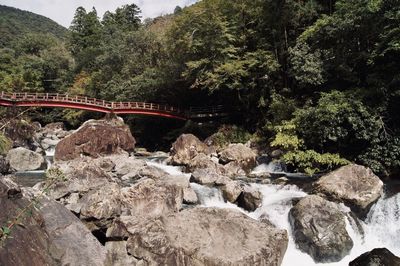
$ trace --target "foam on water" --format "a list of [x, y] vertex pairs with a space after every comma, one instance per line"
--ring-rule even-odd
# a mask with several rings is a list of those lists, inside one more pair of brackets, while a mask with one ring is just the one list
[[[282, 263], [283, 266], [309, 266], [313, 265], [340, 266], [346, 265], [360, 255], [375, 248], [386, 247], [397, 256], [400, 256], [400, 193], [389, 198], [383, 196], [371, 209], [365, 221], [356, 220], [361, 226], [363, 230], [358, 230], [353, 224], [350, 215], [346, 215], [346, 228], [354, 243], [353, 248], [348, 256], [344, 257], [341, 261], [334, 263], [315, 263], [309, 255], [300, 251], [296, 246], [293, 237], [288, 217], [288, 214], [293, 205], [293, 199], [304, 197], [306, 193], [294, 185], [270, 185], [251, 184], [252, 187], [258, 190], [262, 193], [263, 197], [262, 205], [256, 210], [250, 213], [229, 202], [225, 202], [221, 192], [218, 188], [191, 183], [191, 186], [198, 196], [201, 206], [206, 207], [228, 208], [238, 210], [244, 213], [254, 219], [258, 219], [266, 217], [269, 221], [279, 228], [287, 230], [289, 238], [288, 248]], [[147, 164], [159, 168], [172, 175], [181, 175], [190, 176], [190, 174], [183, 173], [181, 167], [169, 166], [164, 162], [147, 161]], [[277, 170], [276, 165], [270, 164], [263, 164], [255, 168], [253, 172], [273, 172]], [[350, 213], [350, 209], [342, 204], [339, 204], [340, 209], [346, 214]]]
[[147, 165], [155, 167], [164, 171], [170, 175], [183, 175], [189, 177], [190, 177], [190, 174], [182, 172], [182, 168], [178, 166], [171, 166], [166, 164], [165, 161], [161, 162], [153, 161], [146, 161]]
[[[353, 240], [354, 246], [350, 254], [338, 262], [332, 263], [315, 263], [313, 259], [307, 254], [300, 251], [296, 246], [293, 237], [288, 217], [288, 213], [293, 205], [292, 200], [306, 196], [307, 194], [294, 185], [283, 186], [281, 185], [269, 185], [251, 184], [251, 186], [259, 190], [263, 195], [263, 201], [261, 206], [253, 212], [249, 213], [229, 202], [225, 202], [220, 191], [216, 188], [212, 188], [195, 184], [190, 184], [196, 192], [200, 199], [202, 206], [209, 207], [230, 208], [239, 210], [254, 219], [259, 219], [265, 217], [272, 223], [279, 228], [287, 230], [289, 238], [288, 248], [282, 263], [283, 266], [309, 266], [313, 265], [340, 266], [346, 265], [360, 255], [375, 248], [383, 247], [387, 248], [396, 255], [400, 257], [400, 194], [390, 198], [381, 198], [371, 209], [365, 222], [361, 221], [356, 221], [363, 227], [364, 235], [354, 227], [349, 219], [350, 215], [346, 215], [346, 228], [350, 236]], [[340, 209], [346, 214], [350, 212], [350, 209], [342, 204], [339, 204]]]

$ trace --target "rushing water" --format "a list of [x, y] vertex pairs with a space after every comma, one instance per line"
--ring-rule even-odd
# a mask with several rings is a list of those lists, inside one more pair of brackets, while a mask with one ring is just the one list
[[[220, 191], [216, 188], [204, 186], [192, 183], [191, 186], [195, 191], [199, 198], [200, 204], [205, 207], [212, 207], [236, 209], [255, 219], [265, 217], [277, 227], [288, 231], [289, 239], [288, 247], [282, 265], [285, 266], [308, 266], [315, 265], [338, 266], [346, 265], [360, 255], [375, 248], [385, 247], [398, 256], [400, 256], [400, 192], [389, 197], [383, 196], [371, 209], [365, 221], [356, 221], [362, 226], [362, 230], [358, 229], [351, 220], [350, 215], [347, 215], [346, 228], [354, 243], [351, 253], [339, 262], [333, 263], [326, 263], [316, 264], [308, 254], [302, 252], [296, 248], [288, 218], [288, 214], [292, 206], [292, 199], [303, 197], [308, 194], [294, 185], [272, 185], [250, 184], [255, 188], [259, 190], [263, 195], [263, 201], [261, 206], [253, 212], [247, 212], [232, 203], [225, 202]], [[172, 170], [168, 167], [159, 163], [152, 163], [164, 170]], [[342, 205], [339, 206], [344, 213], [349, 213], [350, 209]], [[272, 170], [265, 165], [255, 171]], [[179, 168], [174, 168], [174, 171], [179, 171]]]

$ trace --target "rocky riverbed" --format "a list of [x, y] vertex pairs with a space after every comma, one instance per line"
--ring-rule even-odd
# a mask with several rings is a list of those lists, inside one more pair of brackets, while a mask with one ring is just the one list
[[[0, 253], [0, 265], [84, 265], [128, 265], [316, 265], [349, 265], [366, 265], [378, 257], [383, 262], [377, 265], [399, 265], [384, 262], [398, 263], [400, 252], [400, 193], [385, 194], [383, 182], [370, 170], [360, 165], [348, 165], [317, 179], [301, 179], [302, 186], [297, 186], [298, 180], [291, 180], [290, 176], [281, 178], [262, 162], [257, 151], [244, 144], [231, 144], [218, 149], [201, 141], [192, 134], [181, 135], [172, 145], [170, 152], [153, 154], [141, 151], [135, 155], [135, 141], [128, 127], [120, 119], [106, 120], [88, 121], [75, 131], [66, 131], [62, 124], [52, 124], [38, 130], [30, 146], [16, 148], [0, 159], [2, 176], [0, 180], [0, 221], [3, 227], [22, 209], [39, 199], [25, 216], [10, 231], [10, 237], [3, 237]], [[37, 170], [49, 168], [45, 179], [31, 187], [24, 186], [16, 172]], [[55, 162], [44, 156], [55, 152]], [[384, 247], [388, 249], [372, 250]]]

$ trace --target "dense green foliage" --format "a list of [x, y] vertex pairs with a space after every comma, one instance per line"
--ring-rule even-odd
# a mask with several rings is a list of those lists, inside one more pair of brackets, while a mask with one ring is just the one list
[[7, 153], [7, 152], [11, 147], [11, 143], [9, 139], [2, 133], [0, 133], [0, 155], [2, 155], [6, 153]]
[[65, 39], [67, 36], [67, 29], [59, 25], [50, 19], [40, 15], [10, 7], [0, 5], [0, 48], [11, 47], [23, 37], [27, 34], [49, 34], [56, 37], [60, 39]]
[[[0, 51], [0, 86], [2, 90], [27, 90], [54, 91], [88, 95], [113, 100], [139, 100], [165, 102], [185, 107], [191, 106], [222, 104], [236, 111], [235, 123], [260, 137], [273, 148], [281, 148], [287, 152], [283, 159], [299, 169], [311, 172], [327, 170], [350, 161], [367, 165], [382, 176], [398, 174], [400, 167], [400, 76], [399, 72], [400, 52], [400, 0], [334, 0], [330, 1], [312, 0], [303, 1], [249, 0], [202, 0], [189, 7], [176, 9], [174, 14], [140, 22], [140, 11], [136, 5], [127, 5], [106, 13], [101, 20], [95, 10], [77, 9], [67, 42], [33, 35], [24, 35], [24, 41]], [[49, 112], [46, 117], [65, 119], [75, 126], [89, 114], [77, 111]], [[153, 119], [144, 119], [134, 125], [148, 125], [141, 132], [147, 132], [155, 127]]]

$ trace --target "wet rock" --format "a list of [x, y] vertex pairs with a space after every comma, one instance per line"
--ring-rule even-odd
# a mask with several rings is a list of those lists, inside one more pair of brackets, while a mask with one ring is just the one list
[[315, 187], [316, 191], [325, 195], [330, 199], [341, 202], [343, 202], [351, 208], [358, 216], [363, 217], [365, 216], [370, 208], [379, 198], [383, 192], [383, 182], [373, 173], [371, 169], [358, 165], [346, 165], [322, 177], [316, 182]]
[[190, 187], [186, 188], [184, 188], [183, 193], [183, 203], [187, 204], [191, 204], [193, 205], [198, 203], [198, 199], [197, 195], [194, 190]]
[[211, 152], [210, 148], [202, 142], [195, 136], [191, 134], [183, 134], [173, 143], [170, 152], [170, 160], [172, 164], [179, 165], [189, 165], [191, 160], [201, 153], [210, 154]]
[[189, 161], [187, 169], [191, 172], [195, 171], [197, 169], [206, 169], [209, 171], [213, 171], [217, 173], [219, 173], [222, 171], [223, 167], [214, 161], [213, 160], [211, 156], [201, 153], [196, 155], [193, 159]]
[[46, 166], [45, 161], [42, 155], [22, 147], [18, 147], [9, 151], [7, 154], [6, 160], [8, 161], [11, 169], [17, 171], [29, 171], [41, 169], [45, 169]]
[[230, 144], [227, 148], [220, 152], [219, 157], [220, 155], [220, 162], [224, 164], [227, 164], [231, 162], [236, 162], [244, 171], [249, 172], [256, 166], [256, 159], [257, 155], [255, 151], [243, 144], [239, 143], [240, 144]]
[[71, 160], [83, 156], [98, 157], [101, 155], [107, 155], [133, 151], [135, 146], [135, 140], [132, 135], [128, 126], [123, 123], [122, 119], [116, 118], [118, 119], [104, 120], [91, 120], [84, 123], [77, 131], [65, 138], [57, 144], [55, 154], [55, 160]]
[[230, 182], [229, 182], [225, 185], [221, 187], [222, 192], [225, 199], [228, 201], [232, 203], [236, 202], [236, 201], [240, 195], [243, 191], [243, 189], [239, 181], [232, 181]]
[[295, 241], [299, 249], [309, 254], [317, 262], [335, 262], [339, 261], [349, 253], [353, 246], [353, 242], [346, 230], [345, 217], [336, 204], [328, 201], [317, 195], [310, 195], [302, 199], [290, 210], [289, 217], [293, 232]]
[[255, 211], [257, 208], [261, 206], [262, 200], [262, 196], [261, 192], [254, 188], [250, 186], [245, 186], [242, 191], [237, 200], [238, 206], [248, 211]]
[[231, 179], [216, 172], [215, 170], [209, 169], [203, 168], [205, 169], [198, 169], [196, 170], [192, 173], [190, 178], [190, 182], [196, 183], [204, 185], [220, 185], [218, 186], [224, 185], [231, 181]]
[[272, 228], [263, 223], [256, 221], [237, 211], [232, 210], [209, 208], [191, 208], [176, 214], [175, 213], [156, 218], [147, 219], [131, 217], [126, 227], [130, 235], [127, 245], [127, 251], [136, 258], [140, 259], [150, 265], [272, 265], [280, 265], [287, 247], [288, 240], [286, 231]]
[[223, 166], [223, 171], [222, 171], [225, 175], [233, 178], [246, 176], [246, 174], [245, 170], [242, 169], [240, 163], [235, 161], [236, 162], [231, 162]]
[[361, 255], [357, 258], [349, 263], [349, 266], [400, 266], [400, 258], [395, 256], [392, 252], [385, 248], [376, 248], [369, 252], [367, 252]]

